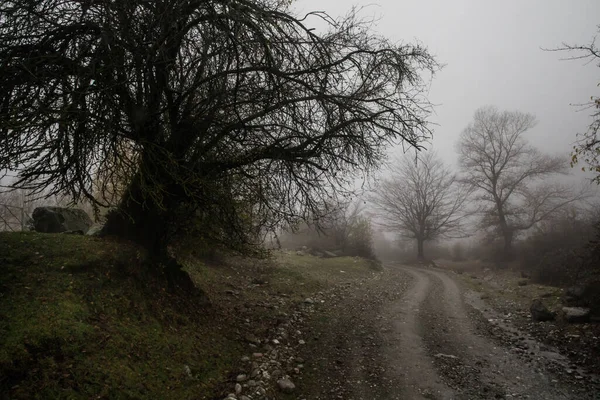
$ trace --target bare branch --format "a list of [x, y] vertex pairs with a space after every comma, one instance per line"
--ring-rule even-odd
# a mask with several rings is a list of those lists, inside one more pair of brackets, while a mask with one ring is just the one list
[[[321, 206], [351, 188], [354, 174], [369, 174], [378, 168], [386, 148], [394, 142], [417, 148], [432, 135], [426, 119], [431, 111], [421, 73], [434, 73], [439, 65], [422, 46], [394, 43], [373, 33], [354, 11], [337, 21], [322, 13], [310, 13], [328, 26], [320, 35], [308, 25], [310, 16], [296, 17], [283, 2], [255, 0], [94, 1], [58, 0], [12, 0], [0, 2], [0, 169], [17, 171], [16, 186], [50, 194], [67, 193], [76, 200], [85, 198], [99, 207], [113, 206], [118, 197], [122, 226], [149, 213], [171, 221], [196, 209], [202, 215], [218, 215], [232, 232], [240, 227], [240, 209], [248, 210], [263, 223], [275, 224], [316, 216]], [[133, 224], [129, 234], [138, 237], [154, 230]], [[165, 242], [155, 237], [147, 241]]]
[[466, 204], [469, 193], [469, 188], [459, 182], [456, 175], [450, 172], [440, 159], [434, 153], [425, 153], [415, 161], [410, 155], [398, 160], [390, 169], [391, 177], [386, 179], [382, 179], [378, 187], [370, 199], [380, 220], [381, 226], [390, 231], [399, 233], [408, 238], [417, 240], [419, 247], [419, 256], [422, 257], [422, 246], [423, 242], [437, 239], [443, 237], [464, 237], [466, 233], [464, 223], [467, 215]]
[[544, 155], [526, 141], [523, 135], [536, 124], [534, 115], [518, 112], [500, 111], [492, 107], [485, 107], [475, 111], [474, 120], [462, 133], [458, 147], [463, 181], [479, 194], [478, 200], [483, 203], [483, 227], [497, 229], [505, 240], [505, 250], [509, 252], [514, 238], [520, 232], [530, 228], [567, 205], [584, 199], [588, 192], [574, 192], [565, 186], [544, 184], [545, 179], [553, 176], [567, 173], [568, 161], [560, 157]]
[[[593, 180], [600, 185], [600, 139], [597, 137], [600, 130], [600, 96], [596, 95], [592, 95], [589, 102], [585, 102], [578, 106], [582, 109], [592, 109], [590, 116], [592, 121], [588, 127], [587, 131], [577, 135], [578, 139], [571, 154], [571, 168], [580, 163], [586, 164], [581, 169], [594, 172], [596, 174]], [[552, 49], [543, 49], [547, 51], [554, 51], [567, 52], [575, 55], [564, 58], [564, 60], [586, 60], [590, 63], [595, 62], [598, 67], [600, 67], [600, 50], [597, 46], [596, 41], [597, 37], [595, 36], [588, 45], [572, 45], [563, 43], [560, 47]], [[600, 33], [600, 24], [598, 28]]]

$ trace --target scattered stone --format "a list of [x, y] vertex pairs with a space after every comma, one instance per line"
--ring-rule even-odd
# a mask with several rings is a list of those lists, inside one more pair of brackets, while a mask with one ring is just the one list
[[242, 391], [242, 387], [240, 383], [236, 383], [235, 386], [235, 392], [238, 396]]
[[243, 374], [241, 374], [236, 377], [236, 382], [243, 382], [247, 380], [248, 379], [247, 375]]
[[243, 356], [241, 359], [242, 362], [246, 362], [250, 361], [250, 358], [247, 356]]
[[271, 373], [271, 377], [274, 379], [277, 379], [283, 375], [283, 372], [280, 370], [276, 369]]
[[263, 357], [263, 353], [253, 353], [253, 358], [261, 358]]
[[262, 285], [268, 283], [264, 278], [254, 277], [251, 281], [252, 284], [258, 285]]
[[584, 323], [589, 322], [590, 318], [590, 309], [581, 307], [563, 307], [562, 310], [564, 314], [565, 320], [570, 323]]
[[458, 357], [454, 355], [439, 353], [438, 353], [433, 357], [440, 358], [445, 358], [454, 359], [458, 359]]
[[533, 321], [551, 321], [555, 319], [556, 313], [549, 310], [544, 304], [541, 299], [534, 299], [531, 304], [530, 309], [531, 317]]
[[80, 230], [70, 230], [68, 231], [63, 231], [62, 234], [80, 235], [84, 235], [84, 231]]
[[309, 304], [313, 304], [314, 302], [315, 301], [311, 298], [306, 298], [304, 301], [304, 303]]
[[297, 342], [301, 345], [303, 345], [307, 343], [305, 341], [301, 339], [302, 340], [300, 340]]
[[295, 390], [295, 386], [293, 382], [288, 378], [284, 378], [277, 381], [277, 384], [279, 388], [283, 393], [287, 393], [287, 394], [291, 393]]
[[191, 370], [189, 366], [188, 365], [184, 365], [184, 371], [187, 377], [189, 378], [193, 378], [193, 375]]
[[85, 234], [89, 236], [100, 236], [103, 228], [104, 228], [104, 225], [102, 224], [93, 224], [87, 231]]
[[261, 344], [261, 340], [256, 337], [256, 336], [252, 334], [249, 334], [245, 336], [245, 340], [250, 343], [257, 345], [259, 345]]
[[256, 393], [260, 396], [264, 396], [266, 395], [266, 391], [262, 386], [258, 386], [256, 390]]

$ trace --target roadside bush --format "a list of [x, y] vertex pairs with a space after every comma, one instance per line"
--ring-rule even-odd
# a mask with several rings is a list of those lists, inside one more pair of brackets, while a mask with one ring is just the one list
[[352, 226], [349, 232], [345, 247], [343, 250], [346, 255], [362, 257], [368, 259], [376, 259], [373, 242], [373, 235], [371, 223], [369, 219], [363, 216], [359, 216]]
[[487, 236], [476, 241], [466, 252], [466, 258], [471, 259], [479, 260], [490, 266], [494, 266], [496, 268], [505, 268], [507, 265], [504, 259], [503, 252], [503, 244], [502, 240], [496, 238], [492, 239]]
[[537, 227], [536, 231], [519, 246], [518, 251], [520, 255], [520, 267], [523, 272], [530, 275], [532, 279], [538, 282], [558, 286], [570, 286], [587, 279], [593, 274], [594, 266], [594, 258], [597, 251], [595, 246], [590, 241], [594, 236], [594, 228], [590, 220], [572, 211], [558, 218], [548, 221]]
[[466, 260], [466, 250], [464, 244], [460, 242], [456, 242], [452, 247], [452, 261], [457, 261], [457, 262]]
[[346, 256], [356, 256], [376, 260], [371, 222], [369, 218], [361, 213], [361, 202], [332, 208], [333, 210], [329, 216], [321, 222], [319, 228], [303, 223], [292, 232], [284, 232], [278, 237], [282, 248], [294, 249], [309, 248], [313, 253], [327, 251]]

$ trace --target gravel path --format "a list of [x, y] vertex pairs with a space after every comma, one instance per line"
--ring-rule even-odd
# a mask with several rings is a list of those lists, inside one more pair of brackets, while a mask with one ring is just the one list
[[306, 359], [313, 359], [305, 376], [306, 387], [299, 398], [314, 399], [492, 399], [496, 398], [527, 399], [600, 399], [600, 391], [595, 377], [584, 382], [565, 380], [555, 374], [557, 363], [564, 361], [564, 356], [524, 335], [508, 324], [495, 325], [495, 334], [491, 336], [489, 326], [493, 321], [493, 312], [472, 292], [466, 290], [456, 281], [451, 273], [438, 269], [397, 265], [388, 265], [380, 278], [359, 285], [338, 296], [338, 300], [322, 311], [321, 324], [313, 330], [313, 341], [305, 348]]

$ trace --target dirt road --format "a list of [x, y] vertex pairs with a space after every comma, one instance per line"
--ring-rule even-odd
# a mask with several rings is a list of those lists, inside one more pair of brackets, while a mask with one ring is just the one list
[[[313, 340], [307, 348], [305, 357], [317, 360], [308, 366], [305, 399], [486, 399], [501, 398], [524, 399], [600, 399], [600, 390], [595, 375], [566, 376], [561, 372], [569, 367], [567, 357], [537, 342], [525, 333], [507, 323], [483, 302], [478, 294], [465, 289], [452, 273], [438, 269], [397, 265], [388, 265], [381, 278], [367, 283], [346, 294], [323, 313], [321, 325], [315, 328]], [[499, 327], [495, 336], [490, 334], [489, 324]]]

